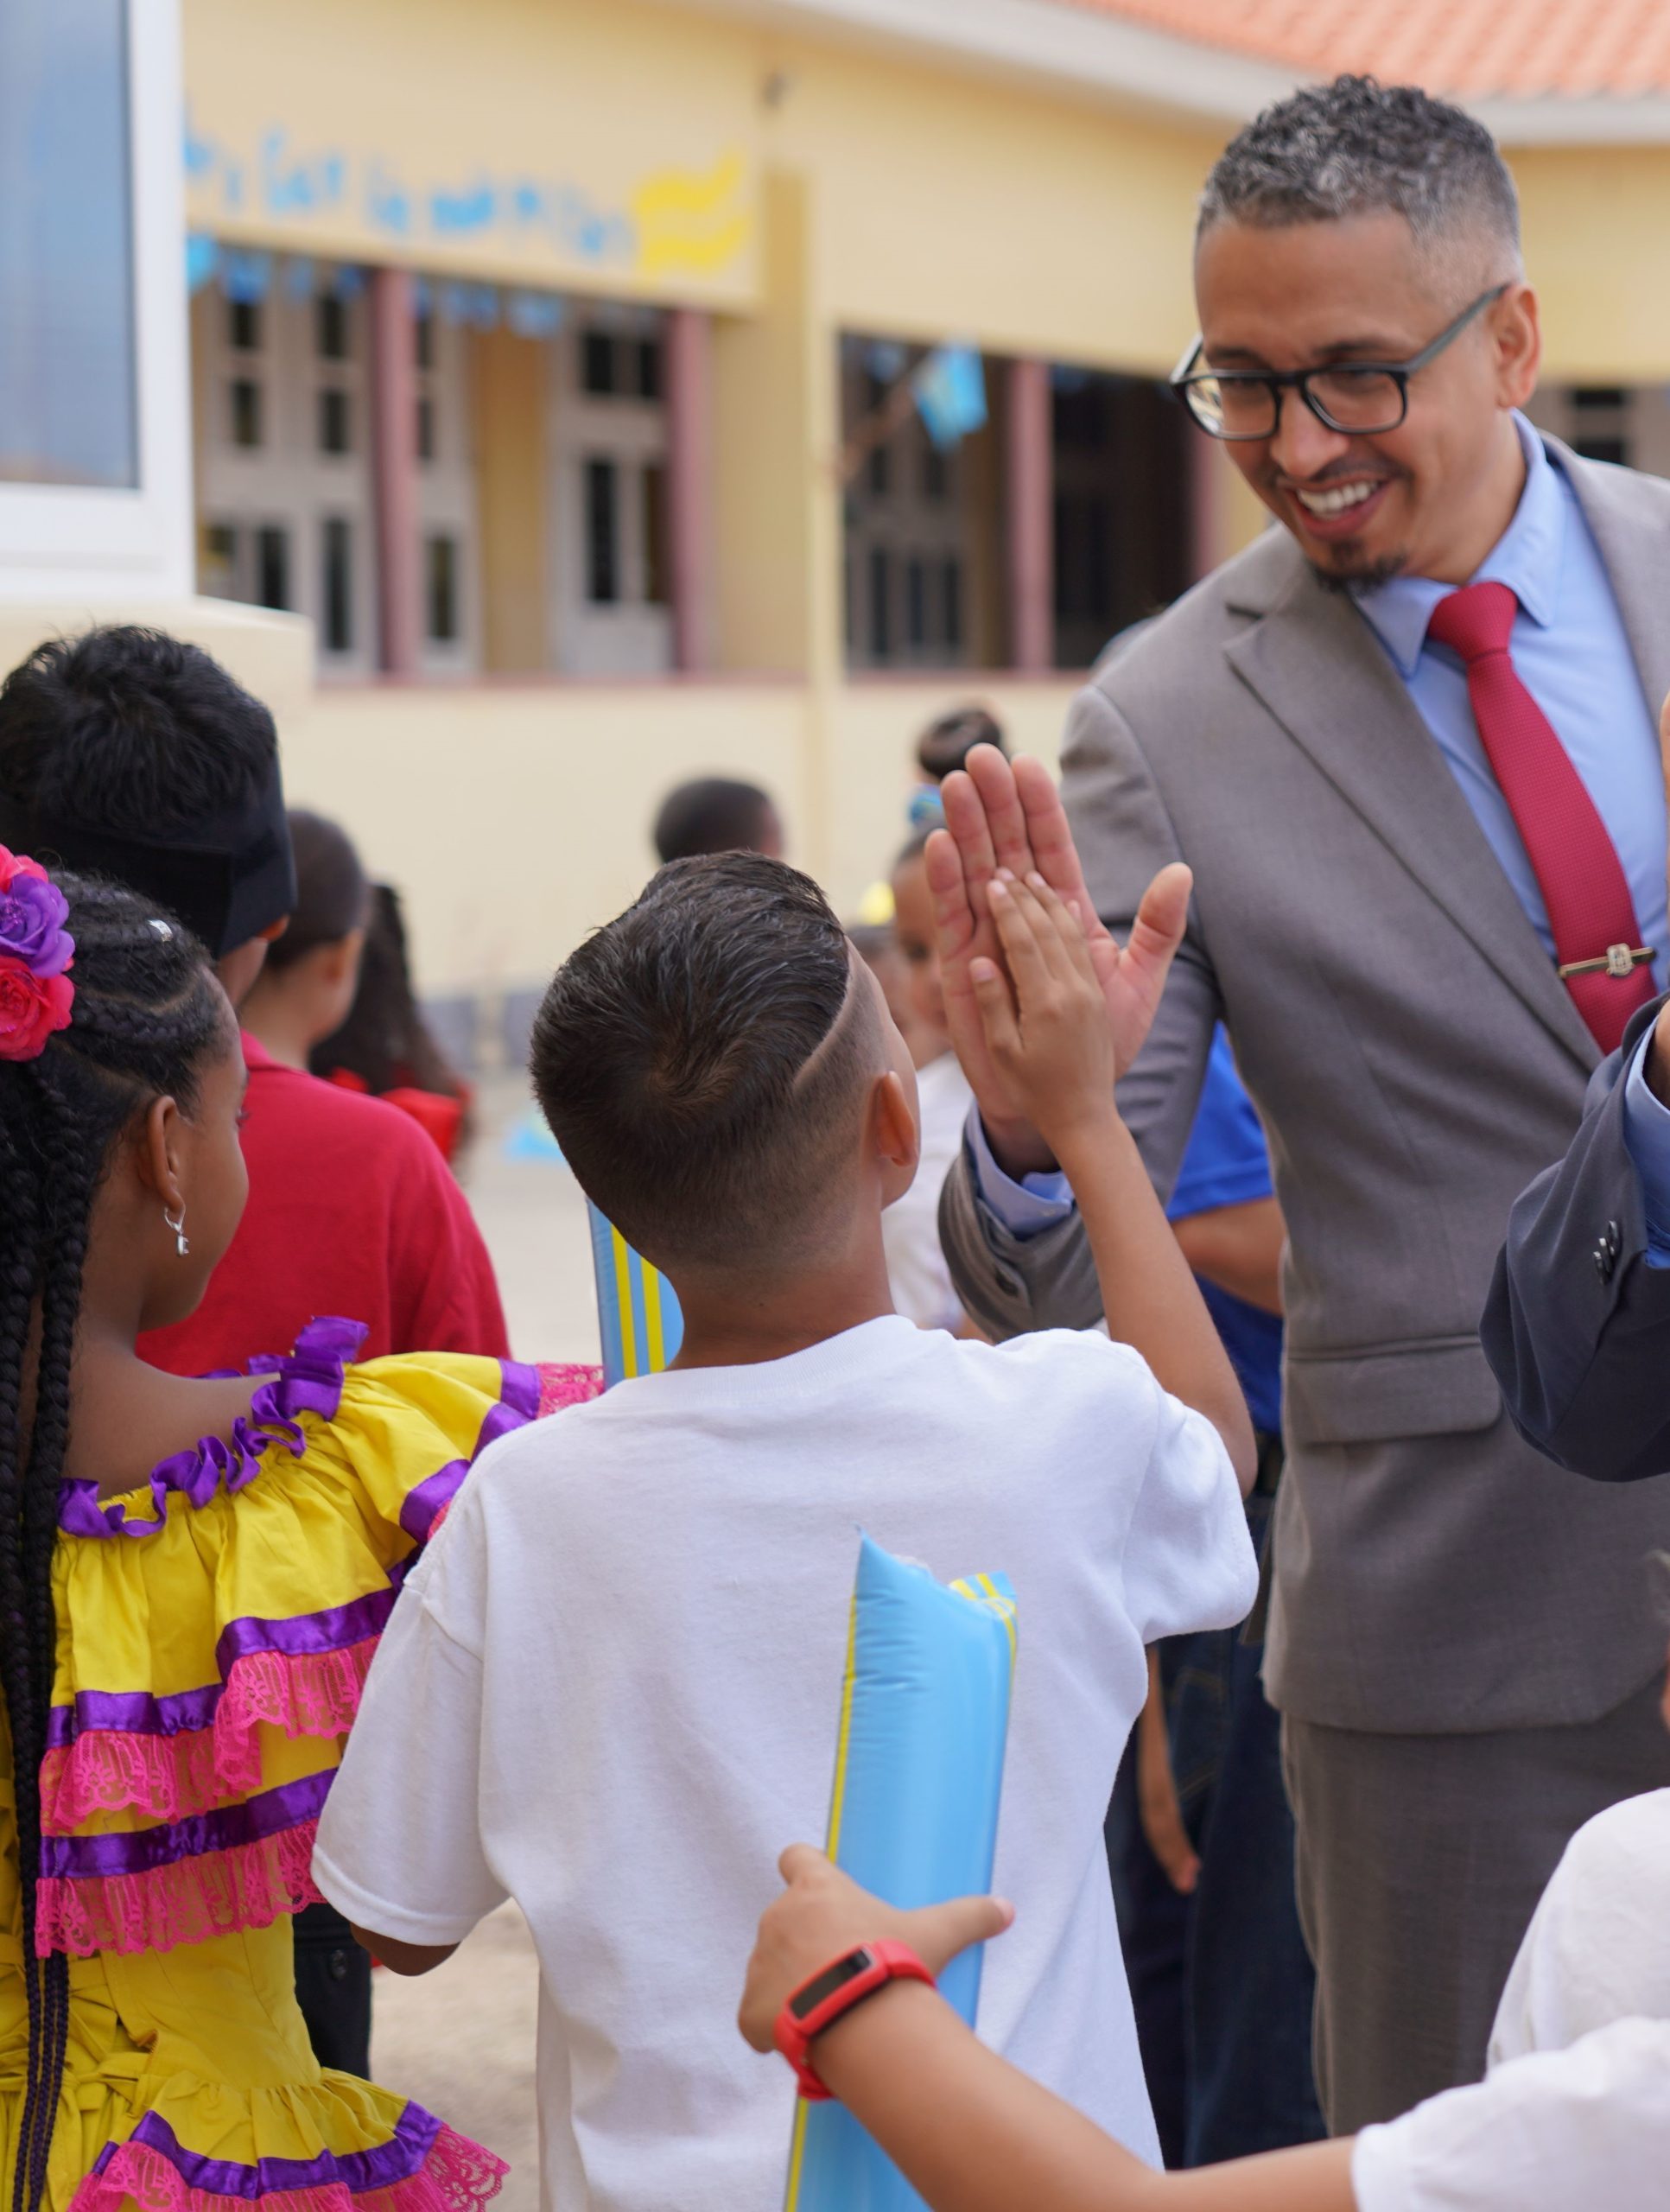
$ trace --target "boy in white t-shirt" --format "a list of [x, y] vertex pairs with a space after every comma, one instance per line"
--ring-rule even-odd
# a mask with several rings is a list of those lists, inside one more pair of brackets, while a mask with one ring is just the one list
[[[992, 960], [978, 964], [993, 1052], [1071, 1178], [1099, 1264], [1110, 1336], [1051, 1332], [997, 1348], [918, 1330], [892, 1310], [879, 1218], [916, 1166], [914, 1075], [879, 989], [810, 880], [760, 855], [676, 862], [558, 972], [535, 1027], [532, 1065], [542, 1106], [583, 1188], [676, 1285], [686, 1326], [676, 1366], [493, 1446], [403, 1591], [319, 1834], [316, 1878], [380, 1959], [406, 1973], [436, 1966], [486, 1912], [512, 1896], [527, 1916], [542, 1964], [538, 2071], [545, 2204], [564, 2212], [770, 2212], [780, 2200], [794, 2098], [736, 2039], [733, 1986], [784, 1836], [823, 1827], [859, 1527], [942, 1578], [1005, 1570], [1018, 1592], [1020, 1641], [996, 1875], [1025, 1920], [990, 1960], [979, 2012], [981, 2036], [1151, 2160], [1156, 2150], [1108, 1885], [1101, 1825], [1114, 1772], [1147, 1687], [1144, 1645], [1164, 1635], [1241, 1619], [1256, 1587], [1239, 1489], [1253, 1477], [1252, 1434], [1234, 1374], [1114, 1104], [1114, 1017], [1076, 920], [1045, 888], [1000, 880], [991, 893], [1014, 992]], [[1182, 924], [1188, 875], [1178, 868], [1158, 886], [1128, 966], [1121, 1048], [1134, 1052]]]

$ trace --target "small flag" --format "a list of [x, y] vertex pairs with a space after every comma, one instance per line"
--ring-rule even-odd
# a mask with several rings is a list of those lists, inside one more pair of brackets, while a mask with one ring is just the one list
[[683, 1317], [673, 1289], [662, 1274], [638, 1254], [594, 1205], [588, 1203], [606, 1389], [621, 1381], [661, 1371], [677, 1353], [683, 1337]]
[[933, 444], [943, 450], [955, 447], [966, 436], [983, 427], [988, 417], [981, 356], [975, 348], [965, 345], [949, 345], [937, 349], [915, 371], [911, 385], [918, 410]]

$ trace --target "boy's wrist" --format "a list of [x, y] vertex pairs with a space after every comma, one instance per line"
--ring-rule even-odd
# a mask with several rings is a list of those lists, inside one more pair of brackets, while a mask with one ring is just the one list
[[835, 2021], [818, 2036], [813, 2047], [817, 2074], [835, 2098], [841, 2098], [843, 2078], [852, 2080], [854, 2068], [861, 2064], [863, 2051], [880, 2037], [890, 2041], [894, 2030], [901, 2027], [906, 2035], [914, 2038], [922, 2023], [943, 2008], [944, 2001], [932, 1984], [893, 1979]]
[[1072, 1183], [1074, 1163], [1089, 1159], [1105, 1159], [1109, 1147], [1132, 1142], [1110, 1091], [1106, 1096], [1058, 1120], [1054, 1117], [1045, 1136], [1062, 1171]]

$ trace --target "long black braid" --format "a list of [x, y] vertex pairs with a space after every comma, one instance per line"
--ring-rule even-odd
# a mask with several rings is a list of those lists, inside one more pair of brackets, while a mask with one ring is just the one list
[[[57, 1642], [52, 1577], [60, 1485], [69, 1442], [71, 1369], [93, 1197], [120, 1136], [156, 1097], [169, 1093], [190, 1111], [202, 1062], [225, 1033], [230, 1014], [201, 948], [183, 927], [128, 891], [58, 873], [75, 945], [72, 1021], [33, 1062], [0, 1062], [0, 1681], [10, 1735], [22, 1904], [22, 1954], [29, 2022], [27, 2087], [13, 2177], [12, 2212], [37, 2212], [44, 2193], [70, 2024], [68, 1962], [62, 1952], [35, 1959], [36, 1888], [41, 1853], [41, 1767], [45, 1756]], [[23, 1414], [32, 1355], [32, 1412]]]

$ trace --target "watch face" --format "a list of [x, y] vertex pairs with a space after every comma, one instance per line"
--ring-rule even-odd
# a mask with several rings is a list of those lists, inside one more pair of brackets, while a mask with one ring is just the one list
[[870, 1969], [874, 1962], [872, 1953], [860, 1947], [835, 1962], [789, 1999], [789, 2008], [795, 2019], [804, 2022], [832, 1995]]

